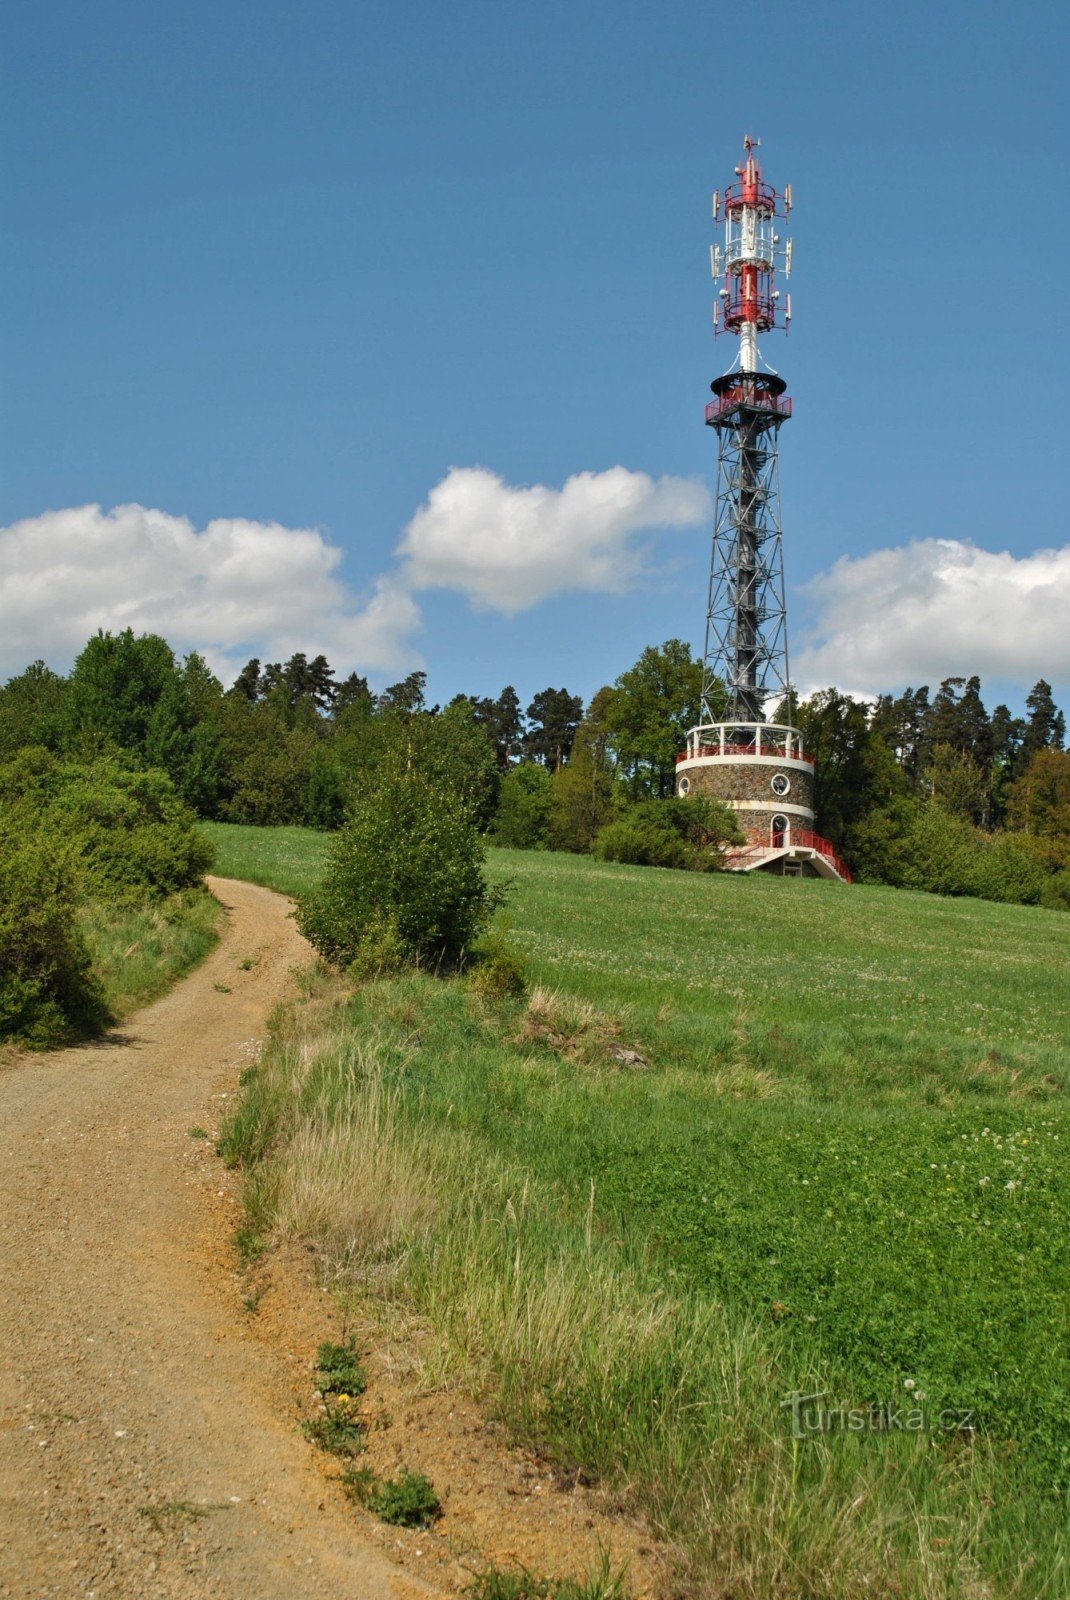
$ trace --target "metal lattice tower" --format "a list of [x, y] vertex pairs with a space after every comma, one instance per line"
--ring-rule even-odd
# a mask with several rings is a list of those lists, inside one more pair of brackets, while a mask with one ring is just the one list
[[[792, 409], [785, 381], [772, 371], [759, 371], [758, 335], [778, 326], [779, 292], [774, 285], [779, 256], [786, 276], [790, 275], [792, 246], [775, 232], [775, 218], [787, 215], [791, 207], [790, 185], [780, 195], [764, 181], [754, 153], [756, 140], [745, 139], [746, 163], [736, 168], [737, 181], [724, 192], [725, 245], [711, 248], [712, 275], [724, 278], [714, 310], [714, 330], [739, 337], [739, 353], [731, 369], [711, 385], [715, 398], [706, 408], [706, 421], [718, 434], [718, 488], [708, 597], [701, 714], [707, 722], [723, 712], [710, 704], [720, 683], [728, 689], [730, 719], [754, 723], [763, 720], [766, 700], [787, 694], [789, 686], [786, 614], [779, 498], [778, 433]], [[713, 215], [719, 217], [723, 196], [714, 194]], [[790, 295], [780, 325], [791, 322]]]

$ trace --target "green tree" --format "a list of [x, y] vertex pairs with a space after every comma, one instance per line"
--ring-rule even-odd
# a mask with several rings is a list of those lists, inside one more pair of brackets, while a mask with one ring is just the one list
[[389, 687], [378, 697], [377, 706], [381, 712], [390, 712], [403, 716], [413, 715], [425, 709], [426, 671], [414, 671], [399, 682]]
[[224, 751], [221, 727], [222, 686], [198, 654], [192, 653], [166, 683], [149, 717], [143, 752], [145, 761], [167, 772], [184, 802], [202, 816], [216, 816], [223, 787]]
[[260, 696], [261, 666], [259, 658], [251, 658], [238, 674], [228, 693], [254, 704]]
[[1022, 755], [1027, 762], [1038, 750], [1048, 749], [1062, 750], [1066, 731], [1065, 717], [1054, 703], [1051, 686], [1042, 678], [1035, 685], [1026, 699], [1026, 707], [1029, 713], [1022, 742]]
[[116, 635], [102, 631], [89, 641], [75, 662], [65, 700], [66, 743], [69, 749], [85, 754], [109, 748], [127, 749], [143, 760], [148, 732], [154, 710], [166, 690], [173, 685], [178, 671], [173, 653], [164, 638], [151, 634], [136, 636], [130, 628]]
[[724, 846], [744, 843], [735, 815], [729, 808], [705, 795], [642, 801], [632, 806], [624, 816], [602, 828], [595, 842], [594, 853], [603, 859], [633, 864], [706, 871], [717, 871], [722, 867]]
[[353, 672], [338, 685], [333, 704], [333, 716], [337, 722], [344, 718], [364, 718], [372, 715], [374, 711], [374, 698], [370, 691], [367, 679]]
[[548, 819], [554, 775], [545, 767], [535, 762], [519, 762], [502, 775], [499, 788], [498, 803], [490, 832], [495, 844], [508, 848], [537, 849], [545, 846]]
[[684, 747], [686, 732], [699, 721], [703, 666], [693, 659], [689, 644], [672, 638], [661, 645], [645, 648], [635, 665], [617, 677], [606, 710], [606, 723], [618, 762], [629, 779], [633, 796], [665, 796], [674, 789], [676, 757]]
[[573, 740], [583, 712], [583, 702], [580, 697], [571, 695], [566, 689], [547, 688], [535, 695], [527, 710], [528, 726], [523, 738], [523, 747], [527, 757], [555, 770], [559, 769], [569, 757]]
[[514, 686], [508, 685], [494, 701], [488, 698], [469, 701], [474, 719], [484, 728], [495, 750], [498, 767], [501, 772], [507, 771], [513, 761], [521, 755], [523, 750], [524, 720]]
[[948, 814], [977, 825], [988, 822], [990, 802], [990, 770], [982, 767], [969, 753], [946, 744], [939, 744], [934, 748], [929, 770], [932, 798]]
[[849, 859], [853, 859], [853, 831], [867, 814], [904, 790], [907, 784], [892, 752], [871, 725], [868, 706], [831, 688], [815, 694], [799, 705], [795, 722], [804, 736], [805, 749], [815, 762], [815, 811], [818, 830], [836, 842]]
[[870, 728], [893, 753], [899, 766], [913, 784], [917, 783], [928, 756], [930, 708], [928, 685], [918, 689], [908, 688], [899, 696], [883, 695], [878, 698], [871, 717]]
[[613, 775], [608, 753], [605, 728], [596, 721], [583, 720], [577, 728], [568, 762], [552, 774], [546, 826], [546, 842], [549, 848], [580, 853], [590, 852], [598, 833], [610, 818], [612, 807]]
[[1021, 775], [1010, 785], [1007, 798], [1007, 815], [1009, 824], [1030, 838], [1042, 863], [1053, 871], [1070, 868], [1070, 752], [1046, 748], [1035, 751]]
[[38, 660], [0, 689], [0, 760], [27, 746], [39, 746], [57, 750], [61, 746], [64, 734], [67, 681]]

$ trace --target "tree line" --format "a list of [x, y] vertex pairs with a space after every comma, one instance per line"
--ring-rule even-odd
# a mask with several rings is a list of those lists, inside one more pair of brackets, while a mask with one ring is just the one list
[[[201, 817], [258, 825], [301, 824], [330, 829], [341, 825], [356, 778], [380, 759], [399, 720], [444, 718], [474, 769], [481, 825], [500, 843], [517, 847], [624, 852], [615, 858], [683, 865], [691, 814], [672, 804], [676, 759], [688, 728], [698, 722], [702, 667], [679, 639], [644, 649], [636, 663], [587, 701], [565, 688], [546, 687], [524, 707], [511, 684], [495, 698], [458, 694], [445, 706], [428, 704], [425, 673], [414, 672], [376, 694], [361, 675], [337, 676], [324, 655], [247, 663], [227, 690], [197, 653], [179, 659], [163, 638], [127, 631], [90, 638], [67, 677], [37, 661], [0, 688], [0, 761], [31, 745], [80, 761], [118, 752], [133, 765], [163, 769], [186, 804]], [[978, 676], [882, 695], [873, 705], [830, 688], [801, 700], [791, 694], [773, 716], [801, 728], [816, 764], [816, 826], [836, 843], [860, 880], [1059, 904], [1070, 901], [1070, 756], [1065, 749], [1066, 725], [1048, 683], [1040, 680], [1027, 695], [1025, 716], [985, 706]], [[723, 818], [710, 818], [711, 838], [727, 837]]]

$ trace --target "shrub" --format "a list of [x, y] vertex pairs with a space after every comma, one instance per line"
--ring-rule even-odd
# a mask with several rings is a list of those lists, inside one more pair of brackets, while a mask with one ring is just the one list
[[469, 982], [472, 989], [487, 1000], [522, 997], [526, 988], [526, 963], [523, 953], [511, 943], [505, 931], [496, 931], [485, 939], [475, 954]]
[[626, 819], [609, 824], [601, 830], [595, 842], [594, 854], [604, 860], [632, 864], [674, 868], [688, 868], [692, 863], [692, 852], [686, 843], [672, 828], [659, 825], [655, 822], [637, 819]]
[[1040, 904], [1048, 909], [1070, 911], [1070, 870], [1063, 870], [1053, 874], [1046, 880], [1041, 895]]
[[988, 837], [982, 836], [981, 847], [976, 854], [971, 892], [980, 897], [995, 901], [1031, 905], [1040, 903], [1048, 876], [1024, 839], [1009, 833], [1000, 833]]
[[497, 811], [491, 829], [494, 842], [500, 846], [525, 849], [535, 849], [544, 846], [553, 779], [550, 771], [542, 765], [528, 761], [511, 768], [501, 776]]
[[0, 805], [5, 809], [7, 830], [29, 837], [38, 834], [62, 838], [78, 861], [78, 877], [84, 897], [124, 898], [166, 895], [197, 884], [214, 857], [212, 847], [196, 830], [194, 816], [178, 798], [169, 779], [161, 771], [128, 769], [117, 761], [104, 759], [90, 763], [63, 762], [42, 749], [27, 749], [0, 769]]
[[711, 871], [720, 868], [722, 845], [743, 842], [734, 817], [728, 808], [704, 796], [644, 801], [636, 805], [621, 819], [609, 824], [600, 831], [594, 845], [594, 853], [602, 859], [644, 865]]
[[[326, 959], [337, 964], [357, 963], [359, 972], [367, 968], [369, 955], [387, 941], [392, 956], [399, 951], [409, 960], [455, 961], [481, 931], [504, 896], [488, 884], [484, 874], [485, 847], [476, 827], [474, 799], [429, 778], [420, 744], [410, 744], [401, 725], [395, 743], [362, 784], [351, 803], [349, 819], [328, 851], [322, 884], [299, 903], [298, 926]], [[437, 759], [432, 770], [443, 771]]]
[[1022, 836], [1003, 833], [991, 835], [944, 811], [939, 804], [928, 804], [918, 810], [904, 839], [893, 882], [899, 886], [952, 896], [971, 896], [1010, 903], [1035, 904], [1041, 901], [1048, 876]]
[[35, 837], [20, 839], [10, 834], [0, 836], [0, 1037], [38, 1045], [51, 1043], [69, 1034], [98, 1027], [108, 1019], [103, 992], [91, 970], [88, 950], [76, 922], [77, 893], [74, 876], [66, 859], [50, 844]]

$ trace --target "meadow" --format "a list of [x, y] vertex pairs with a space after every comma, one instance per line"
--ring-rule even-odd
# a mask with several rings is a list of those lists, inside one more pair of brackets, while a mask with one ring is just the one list
[[[381, 1275], [441, 1333], [443, 1352], [478, 1372], [514, 1425], [568, 1461], [628, 1483], [659, 1528], [732, 1577], [740, 1595], [1065, 1593], [1070, 1440], [1070, 1120], [1064, 1108], [1070, 1064], [1070, 922], [1060, 913], [833, 884], [704, 876], [601, 864], [589, 858], [494, 851], [490, 870], [513, 885], [495, 937], [525, 954], [527, 995], [419, 974], [321, 998], [282, 1029], [230, 1132], [230, 1154], [249, 1166], [249, 1201], [264, 1229], [311, 1238], [352, 1270]], [[222, 871], [272, 883], [271, 833], [212, 827]], [[322, 859], [323, 837], [284, 829], [276, 886], [311, 883]], [[834, 1420], [820, 1437], [792, 1440], [787, 1398], [821, 1392]], [[851, 1435], [842, 1408], [884, 1407], [921, 1418], [915, 1435], [871, 1419]]]

